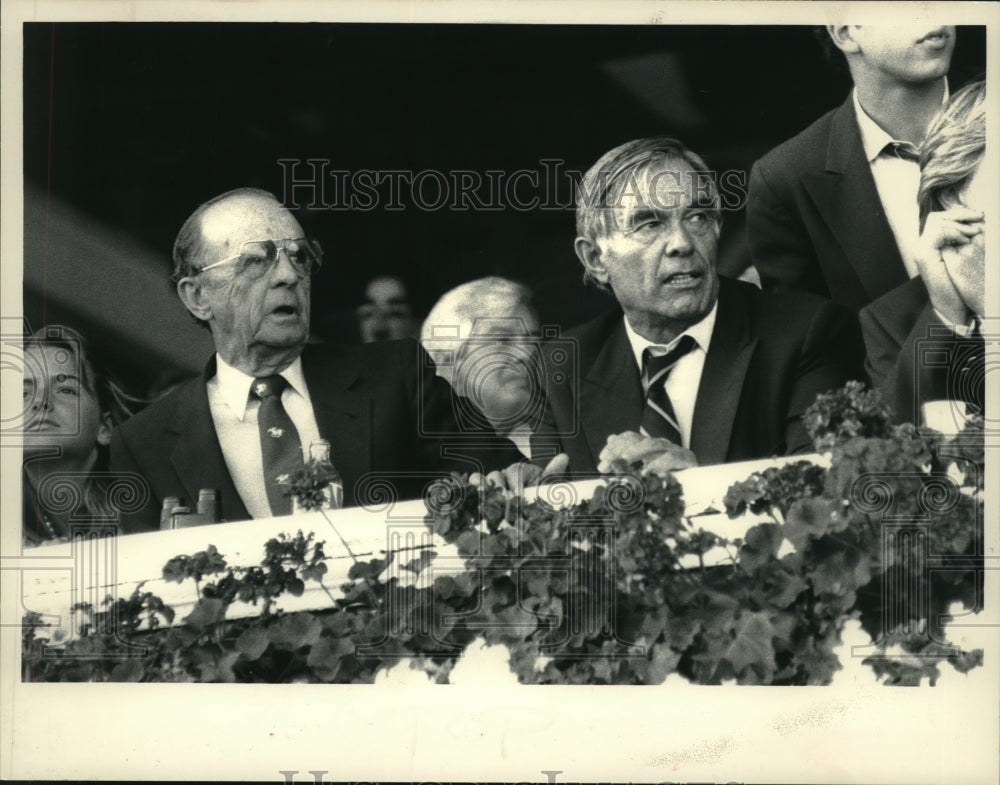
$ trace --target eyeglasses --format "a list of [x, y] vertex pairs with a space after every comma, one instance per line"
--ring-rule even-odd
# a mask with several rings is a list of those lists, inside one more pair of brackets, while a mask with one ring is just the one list
[[318, 241], [310, 238], [291, 238], [282, 240], [266, 240], [252, 241], [244, 243], [239, 254], [224, 259], [201, 268], [192, 274], [197, 275], [220, 266], [236, 262], [236, 274], [252, 278], [259, 278], [271, 271], [279, 259], [279, 252], [283, 251], [299, 277], [308, 277], [321, 266], [322, 250]]

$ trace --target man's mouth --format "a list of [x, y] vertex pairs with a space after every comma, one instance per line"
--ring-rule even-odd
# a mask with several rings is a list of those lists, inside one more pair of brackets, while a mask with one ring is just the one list
[[674, 287], [683, 288], [696, 285], [704, 275], [698, 271], [692, 271], [690, 272], [679, 272], [666, 276], [663, 280], [663, 284]]
[[921, 44], [926, 43], [934, 45], [943, 45], [949, 39], [949, 35], [946, 29], [940, 28], [929, 33], [917, 41], [917, 44]]
[[294, 316], [298, 314], [298, 309], [291, 305], [279, 305], [271, 311], [271, 315], [282, 316]]

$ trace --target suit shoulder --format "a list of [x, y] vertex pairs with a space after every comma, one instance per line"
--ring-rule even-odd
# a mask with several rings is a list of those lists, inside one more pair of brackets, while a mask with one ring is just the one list
[[930, 304], [929, 294], [921, 277], [916, 277], [896, 287], [861, 309], [860, 316], [862, 323], [872, 321], [885, 325], [898, 325], [901, 330], [907, 328], [916, 322], [920, 315]]
[[763, 291], [747, 282], [724, 279], [726, 283], [722, 285], [731, 292], [730, 296], [739, 296], [745, 301], [754, 323], [760, 329], [767, 329], [786, 334], [819, 318], [835, 318], [850, 319], [855, 318], [851, 310], [844, 306], [811, 292], [795, 291]]
[[769, 174], [777, 172], [795, 173], [810, 162], [822, 162], [825, 158], [832, 125], [835, 117], [844, 107], [838, 107], [827, 112], [797, 134], [776, 146], [758, 160], [754, 168], [760, 170], [766, 170]]
[[309, 344], [303, 354], [303, 363], [324, 365], [331, 364], [343, 364], [356, 365], [361, 369], [379, 367], [399, 367], [401, 362], [412, 364], [422, 355], [422, 349], [417, 341], [410, 338], [403, 339], [351, 344], [345, 343]]
[[614, 329], [623, 318], [622, 311], [615, 309], [604, 312], [588, 321], [573, 327], [565, 331], [558, 337], [571, 339], [584, 343], [603, 338]]

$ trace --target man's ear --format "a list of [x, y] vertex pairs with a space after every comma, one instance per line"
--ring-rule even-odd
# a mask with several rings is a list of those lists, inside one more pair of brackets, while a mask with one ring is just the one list
[[574, 244], [574, 248], [577, 256], [591, 277], [602, 284], [609, 285], [609, 274], [602, 258], [602, 251], [596, 242], [584, 237], [577, 237]]
[[177, 284], [178, 295], [190, 313], [198, 319], [206, 322], [210, 320], [212, 313], [210, 304], [201, 283], [193, 277], [184, 277], [179, 280]]
[[849, 25], [828, 25], [827, 30], [835, 46], [846, 54], [852, 54], [860, 52], [860, 47], [853, 34], [855, 26]]
[[102, 446], [108, 446], [110, 443], [112, 423], [109, 411], [101, 414], [101, 419], [96, 438], [96, 443]]

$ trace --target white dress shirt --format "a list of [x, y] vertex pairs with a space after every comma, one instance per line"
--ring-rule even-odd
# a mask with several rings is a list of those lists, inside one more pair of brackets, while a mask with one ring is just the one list
[[[266, 518], [272, 516], [264, 483], [263, 465], [257, 418], [260, 400], [250, 395], [250, 388], [254, 378], [232, 367], [216, 354], [217, 373], [206, 384], [209, 405], [222, 452], [234, 484], [252, 518]], [[281, 397], [282, 404], [298, 431], [304, 455], [308, 456], [310, 442], [321, 439], [302, 370], [301, 358], [297, 358], [291, 365], [279, 374], [289, 383]]]
[[[718, 303], [716, 302], [709, 313], [700, 321], [683, 332], [667, 345], [656, 344], [637, 334], [625, 317], [626, 332], [641, 378], [643, 374], [643, 351], [649, 347], [654, 357], [672, 351], [683, 335], [689, 335], [695, 340], [696, 346], [677, 361], [667, 377], [665, 389], [672, 405], [678, 424], [683, 446], [689, 448], [696, 399], [705, 361], [716, 319]], [[644, 389], [647, 381], [643, 377]]]
[[[920, 170], [917, 162], [902, 159], [891, 152], [884, 151], [887, 144], [896, 141], [877, 124], [862, 108], [855, 90], [851, 93], [863, 147], [887, 220], [892, 231], [909, 277], [914, 278], [920, 273], [913, 258], [919, 234], [919, 214], [917, 200], [920, 178]], [[945, 81], [944, 102], [948, 102], [949, 94], [948, 87]]]

